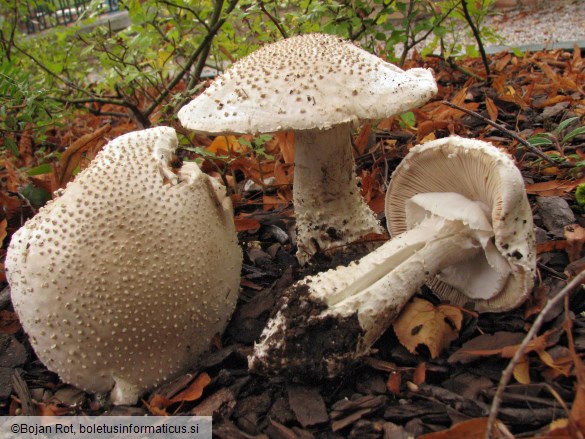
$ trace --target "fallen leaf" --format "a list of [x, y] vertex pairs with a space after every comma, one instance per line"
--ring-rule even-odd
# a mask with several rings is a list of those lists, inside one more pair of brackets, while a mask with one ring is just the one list
[[197, 378], [186, 388], [170, 399], [156, 393], [152, 395], [148, 402], [144, 401], [150, 413], [157, 416], [167, 416], [166, 408], [175, 403], [195, 401], [201, 397], [205, 388], [211, 381], [211, 379], [207, 373], [203, 372], [197, 376]]
[[103, 146], [105, 143], [103, 136], [111, 130], [111, 125], [106, 125], [93, 132], [82, 136], [70, 145], [61, 156], [59, 161], [60, 165], [60, 171], [57, 177], [57, 182], [60, 187], [64, 187], [71, 179], [75, 170], [80, 164], [84, 152], [98, 145]]
[[[526, 334], [500, 331], [493, 334], [483, 334], [470, 340], [463, 344], [461, 348], [455, 352], [449, 357], [448, 362], [451, 363], [459, 362], [465, 364], [479, 359], [484, 356], [490, 356], [497, 355], [507, 359], [512, 358], [518, 349]], [[549, 346], [555, 342], [549, 340], [558, 330], [552, 329], [535, 338], [528, 344], [525, 350], [525, 355], [531, 352], [536, 352], [544, 363], [560, 371], [564, 369], [562, 361], [557, 364], [546, 351]], [[520, 368], [517, 373], [522, 377]]]
[[[419, 439], [484, 439], [486, 434], [488, 418], [475, 418], [456, 424], [449, 429], [419, 436]], [[493, 438], [499, 437], [498, 432], [498, 427], [502, 424], [498, 421], [496, 421], [496, 428], [493, 429], [492, 436]]]
[[194, 401], [198, 399], [202, 396], [204, 388], [211, 382], [211, 378], [207, 373], [203, 372], [197, 376], [197, 378], [193, 381], [189, 387], [179, 393], [170, 400], [172, 403], [190, 401]]
[[399, 395], [401, 392], [400, 393], [401, 381], [401, 373], [399, 372], [394, 371], [390, 373], [388, 378], [386, 382], [386, 387], [388, 391], [395, 395]]
[[247, 217], [239, 216], [233, 219], [235, 224], [237, 232], [249, 231], [253, 233], [257, 231], [260, 227], [259, 221], [255, 219]]
[[366, 123], [363, 126], [360, 132], [354, 142], [355, 149], [357, 150], [358, 155], [362, 155], [367, 149], [372, 131], [372, 128], [370, 124]]
[[19, 320], [15, 312], [11, 312], [6, 310], [0, 310], [0, 333], [5, 334], [14, 334], [18, 332], [21, 328]]
[[464, 364], [474, 361], [483, 356], [496, 355], [500, 354], [505, 346], [516, 346], [520, 344], [524, 338], [524, 334], [520, 333], [508, 332], [501, 331], [493, 334], [482, 334], [464, 343], [460, 349], [455, 352], [449, 357], [448, 362], [451, 363], [459, 362]]
[[231, 135], [223, 136], [224, 135], [215, 137], [215, 138], [210, 145], [205, 148], [206, 151], [214, 154], [221, 155], [227, 155], [233, 152], [245, 152], [249, 149], [247, 147], [241, 144], [235, 136]]
[[514, 368], [513, 373], [514, 378], [521, 384], [530, 384], [531, 380], [530, 379], [530, 364], [529, 359], [524, 355], [518, 362]]
[[295, 148], [294, 147], [294, 131], [288, 131], [286, 132], [277, 132], [276, 136], [278, 143], [283, 159], [286, 164], [290, 164], [294, 163]]
[[574, 262], [580, 258], [585, 242], [585, 228], [584, 228], [578, 224], [572, 224], [564, 227], [564, 235], [566, 239], [567, 245], [565, 249], [570, 262]]
[[552, 180], [544, 182], [529, 184], [525, 187], [528, 194], [533, 194], [543, 196], [560, 196], [572, 191], [580, 184], [585, 183], [585, 177], [575, 180]]
[[1, 247], [3, 242], [7, 235], [7, 224], [8, 226], [7, 219], [5, 218], [0, 221], [0, 247]]
[[496, 122], [498, 115], [499, 110], [498, 109], [496, 105], [492, 99], [488, 97], [486, 97], [486, 106], [490, 120], [494, 122]]
[[458, 337], [463, 318], [462, 312], [459, 308], [449, 305], [440, 305], [435, 307], [431, 302], [420, 298], [416, 298], [407, 305], [393, 324], [394, 330], [401, 344], [407, 348], [410, 352], [415, 353], [418, 346], [422, 344], [428, 348], [432, 358], [435, 358]]
[[414, 372], [413, 377], [413, 383], [417, 385], [420, 385], [424, 383], [426, 379], [426, 362], [422, 362], [417, 365], [417, 366]]
[[565, 251], [567, 248], [567, 240], [553, 240], [537, 244], [536, 249], [537, 255], [544, 253], [558, 251]]

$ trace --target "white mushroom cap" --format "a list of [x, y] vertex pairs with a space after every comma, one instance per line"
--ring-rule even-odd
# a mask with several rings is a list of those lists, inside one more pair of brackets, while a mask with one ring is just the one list
[[66, 382], [90, 392], [111, 391], [115, 403], [134, 403], [141, 393], [184, 371], [208, 349], [212, 336], [223, 331], [234, 309], [238, 294], [242, 256], [237, 242], [230, 201], [223, 188], [216, 184], [193, 163], [186, 163], [176, 175], [168, 163], [178, 144], [173, 128], [159, 127], [121, 136], [109, 143], [90, 165], [58, 196], [14, 234], [8, 250], [6, 268], [15, 309], [39, 359]]
[[442, 298], [458, 305], [473, 302], [478, 312], [497, 312], [512, 309], [523, 301], [531, 291], [534, 280], [536, 259], [534, 230], [531, 210], [525, 193], [523, 179], [518, 169], [506, 154], [487, 142], [453, 136], [414, 147], [394, 172], [386, 196], [386, 214], [389, 231], [393, 237], [414, 227], [426, 216], [446, 202], [443, 198], [430, 195], [423, 206], [414, 207], [409, 201], [414, 195], [428, 193], [456, 193], [481, 204], [491, 220], [494, 235], [485, 242], [484, 250], [475, 257], [453, 265], [442, 271], [429, 285]]
[[208, 89], [179, 111], [178, 116], [184, 127], [209, 134], [274, 132], [284, 130], [327, 129], [336, 125], [361, 120], [380, 119], [405, 112], [426, 102], [437, 92], [437, 86], [430, 69], [415, 68], [405, 71], [360, 48], [351, 42], [336, 36], [316, 33], [292, 37], [265, 46], [242, 59], [214, 81]]

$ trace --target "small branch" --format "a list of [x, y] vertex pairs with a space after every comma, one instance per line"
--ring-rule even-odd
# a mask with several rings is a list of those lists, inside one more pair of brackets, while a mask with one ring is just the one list
[[[438, 22], [434, 24], [432, 28], [428, 30], [417, 38], [415, 34], [411, 34], [410, 31], [411, 23], [407, 21], [407, 25], [409, 29], [407, 35], [407, 40], [404, 44], [404, 49], [400, 61], [400, 65], [404, 64], [410, 50], [419, 43], [423, 41], [434, 31], [436, 27], [442, 24], [450, 15], [456, 8], [456, 4], [451, 7], [451, 8], [440, 15]], [[431, 11], [433, 7], [431, 3]], [[409, 39], [412, 41], [408, 42], [408, 40]]]
[[265, 7], [264, 2], [261, 0], [258, 3], [258, 4], [261, 10], [272, 22], [276, 27], [284, 39], [288, 38], [288, 34], [281, 24]]
[[525, 147], [551, 165], [559, 167], [573, 167], [573, 165], [566, 163], [557, 163], [548, 156], [512, 131], [502, 125], [498, 124], [483, 116], [475, 112], [448, 101], [443, 100], [442, 103], [463, 112], [480, 120], [488, 124], [497, 129], [506, 135], [517, 141]]
[[42, 70], [46, 72], [46, 73], [73, 90], [75, 90], [83, 94], [94, 97], [94, 95], [88, 91], [82, 88], [71, 82], [65, 78], [57, 74], [52, 71], [36, 58], [31, 54], [21, 48], [14, 43], [13, 42], [13, 47], [23, 55], [28, 58]]
[[493, 399], [489, 414], [485, 437], [487, 439], [491, 439], [494, 426], [504, 391], [513, 374], [514, 369], [521, 359], [528, 345], [540, 329], [548, 312], [564, 299], [569, 293], [585, 281], [585, 270], [583, 270], [564, 287], [554, 298], [550, 299], [544, 308], [540, 312], [529, 331], [518, 348], [510, 362], [504, 371]]
[[[211, 23], [210, 30], [204, 38], [204, 39], [195, 51], [191, 55], [186, 62], [184, 66], [160, 93], [147, 109], [143, 113], [144, 117], [148, 118], [161, 103], [166, 99], [173, 89], [183, 78], [187, 72], [194, 64], [198, 57], [206, 52], [206, 48], [210, 46], [215, 36], [226, 21], [226, 18], [220, 18], [223, 6], [223, 0], [216, 0], [215, 6], [210, 23]], [[230, 0], [225, 11], [226, 15], [232, 12], [239, 0]]]
[[481, 38], [479, 31], [473, 22], [472, 18], [469, 12], [467, 4], [467, 0], [461, 0], [462, 9], [466, 20], [471, 29], [478, 46], [482, 60], [486, 72], [486, 76], [488, 83], [490, 80], [490, 76], [491, 74], [489, 64]]
[[158, 0], [159, 2], [178, 9], [182, 9], [187, 11], [191, 13], [202, 26], [204, 26], [207, 31], [208, 32], [212, 31], [211, 30], [208, 24], [201, 18], [199, 14], [195, 9], [182, 5], [177, 4], [168, 0]]

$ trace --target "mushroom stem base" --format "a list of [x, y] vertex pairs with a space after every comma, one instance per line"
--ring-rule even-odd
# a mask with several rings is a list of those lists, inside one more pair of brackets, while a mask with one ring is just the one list
[[343, 374], [351, 363], [368, 353], [372, 345], [390, 325], [402, 308], [428, 278], [434, 276], [447, 266], [475, 255], [482, 248], [470, 232], [457, 221], [448, 221], [439, 232], [436, 227], [437, 219], [427, 219], [420, 226], [386, 243], [356, 263], [304, 279], [287, 290], [275, 316], [270, 321], [254, 351], [250, 364], [252, 369], [265, 374], [281, 374], [309, 381], [315, 381]]

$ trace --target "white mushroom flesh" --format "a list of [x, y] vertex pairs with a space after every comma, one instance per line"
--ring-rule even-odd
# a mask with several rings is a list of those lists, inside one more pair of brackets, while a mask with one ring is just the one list
[[59, 196], [44, 207], [12, 237], [6, 260], [6, 270], [15, 309], [39, 359], [66, 382], [90, 392], [112, 391], [113, 402], [120, 404], [134, 403], [141, 394], [186, 370], [209, 348], [211, 338], [224, 330], [236, 304], [242, 256], [237, 242], [230, 201], [223, 188], [215, 183], [194, 164], [188, 163], [177, 173], [172, 171], [169, 162], [177, 146], [176, 132], [172, 128], [161, 127], [122, 135], [108, 144]]

